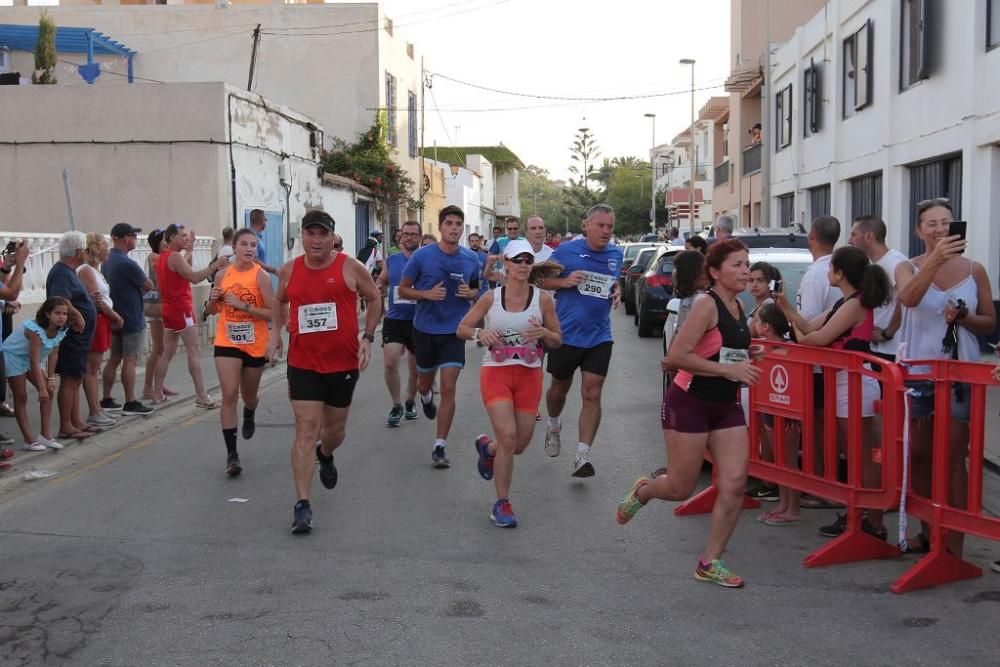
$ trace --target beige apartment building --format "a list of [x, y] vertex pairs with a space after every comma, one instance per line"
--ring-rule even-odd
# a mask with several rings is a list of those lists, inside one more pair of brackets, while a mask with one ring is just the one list
[[754, 126], [762, 123], [762, 95], [765, 46], [786, 41], [793, 35], [796, 28], [810, 18], [826, 4], [821, 0], [731, 0], [731, 71], [724, 88], [730, 93], [728, 109], [714, 115], [714, 181], [713, 210], [715, 217], [723, 213], [737, 216], [739, 227], [760, 227], [762, 182], [761, 167], [761, 142], [768, 140], [753, 132]]

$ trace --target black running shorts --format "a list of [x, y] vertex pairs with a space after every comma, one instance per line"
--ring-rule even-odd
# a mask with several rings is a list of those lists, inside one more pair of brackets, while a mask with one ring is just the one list
[[583, 372], [606, 377], [609, 368], [612, 351], [613, 342], [608, 341], [589, 348], [578, 347], [564, 344], [557, 348], [548, 352], [547, 361], [547, 372], [558, 380], [566, 380], [572, 377], [578, 367]]
[[327, 406], [339, 408], [348, 408], [351, 404], [356, 383], [360, 373], [356, 370], [328, 373], [324, 373], [288, 366], [287, 373], [290, 400], [295, 401], [311, 401], [322, 402]]

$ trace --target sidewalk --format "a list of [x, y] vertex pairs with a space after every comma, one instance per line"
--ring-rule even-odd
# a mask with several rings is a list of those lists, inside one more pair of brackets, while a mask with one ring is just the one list
[[[100, 446], [101, 440], [113, 435], [121, 436], [127, 428], [137, 426], [167, 409], [188, 407], [191, 414], [205, 409], [194, 406], [195, 396], [193, 383], [187, 369], [187, 355], [184, 346], [180, 345], [169, 367], [165, 382], [167, 386], [178, 392], [178, 396], [170, 398], [165, 402], [154, 406], [148, 401], [142, 402], [154, 408], [154, 412], [146, 416], [122, 416], [116, 412], [108, 413], [118, 420], [117, 424], [82, 441], [72, 439], [56, 438], [66, 450]], [[15, 457], [7, 461], [14, 465], [12, 470], [0, 471], [0, 478], [20, 477], [34, 468], [45, 469], [48, 458], [61, 452], [31, 452], [22, 450], [24, 442], [14, 418], [0, 418], [0, 432], [14, 439], [14, 444], [5, 446], [15, 451]], [[214, 327], [214, 318], [211, 327], [201, 324], [200, 359], [206, 390], [217, 402], [222, 401], [213, 359], [213, 348], [211, 337]], [[28, 404], [28, 415], [33, 430], [38, 433], [40, 419], [36, 392], [29, 383]], [[142, 353], [138, 364], [135, 391], [140, 400], [145, 380], [145, 368], [146, 354]], [[262, 384], [275, 376], [285, 375], [285, 366], [283, 358], [279, 363], [266, 369]], [[119, 379], [113, 388], [112, 397], [119, 403], [124, 402], [124, 393]], [[50, 424], [53, 434], [57, 436], [59, 424], [58, 408], [54, 406]], [[81, 387], [81, 416], [85, 421], [89, 413], [85, 396]], [[12, 404], [12, 397], [8, 387], [8, 403]], [[178, 413], [177, 421], [184, 420], [183, 413]], [[104, 392], [99, 382], [98, 393]]]

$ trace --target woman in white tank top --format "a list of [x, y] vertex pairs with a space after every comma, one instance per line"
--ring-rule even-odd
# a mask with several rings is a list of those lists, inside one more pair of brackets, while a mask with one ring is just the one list
[[[906, 360], [949, 358], [976, 362], [981, 359], [977, 335], [988, 335], [995, 329], [996, 317], [989, 280], [983, 266], [962, 256], [967, 242], [959, 236], [949, 236], [949, 228], [953, 218], [951, 204], [944, 198], [921, 203], [917, 209], [916, 231], [927, 247], [926, 252], [908, 262], [900, 262], [896, 269], [896, 287], [903, 312], [898, 358], [902, 363]], [[910, 382], [910, 426], [912, 459], [912, 488], [928, 499], [931, 495], [934, 407], [934, 383], [926, 382]], [[968, 475], [966, 466], [969, 438], [970, 393], [967, 385], [957, 383], [952, 386], [950, 442], [949, 504], [957, 508], [965, 508]], [[929, 549], [928, 526], [924, 525], [921, 533], [907, 540], [907, 550], [923, 552]], [[953, 555], [962, 555], [963, 534], [949, 531], [945, 545]]]
[[[504, 251], [505, 285], [485, 294], [467, 314], [458, 327], [457, 336], [465, 340], [478, 340], [486, 349], [480, 376], [481, 393], [495, 434], [494, 440], [484, 433], [475, 442], [478, 458], [477, 467], [481, 477], [494, 481], [497, 498], [490, 515], [496, 526], [514, 527], [518, 524], [509, 501], [514, 455], [522, 453], [530, 443], [535, 427], [537, 410], [541, 395], [543, 346], [553, 350], [561, 345], [562, 336], [552, 297], [527, 283], [535, 259], [530, 244], [521, 239], [509, 242]], [[485, 319], [484, 328], [474, 326]]]

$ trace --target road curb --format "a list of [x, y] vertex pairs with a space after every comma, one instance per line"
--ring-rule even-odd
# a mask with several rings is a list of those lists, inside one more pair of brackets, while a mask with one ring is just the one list
[[[43, 486], [49, 479], [56, 480], [116, 455], [139, 443], [156, 436], [157, 432], [186, 419], [180, 417], [184, 408], [190, 411], [190, 418], [210, 413], [218, 415], [218, 409], [206, 410], [194, 406], [195, 392], [186, 394], [182, 394], [157, 407], [153, 413], [144, 417], [126, 417], [120, 424], [84, 441], [64, 440], [64, 449], [58, 451], [36, 452], [17, 451], [16, 457], [10, 461], [14, 464], [13, 469], [0, 473], [0, 505], [33, 489]], [[283, 361], [275, 366], [266, 368], [261, 380], [261, 390], [285, 378], [285, 363]], [[53, 477], [27, 482], [22, 477], [34, 468], [54, 473]], [[208, 392], [217, 392], [220, 386], [218, 382], [205, 386]]]

